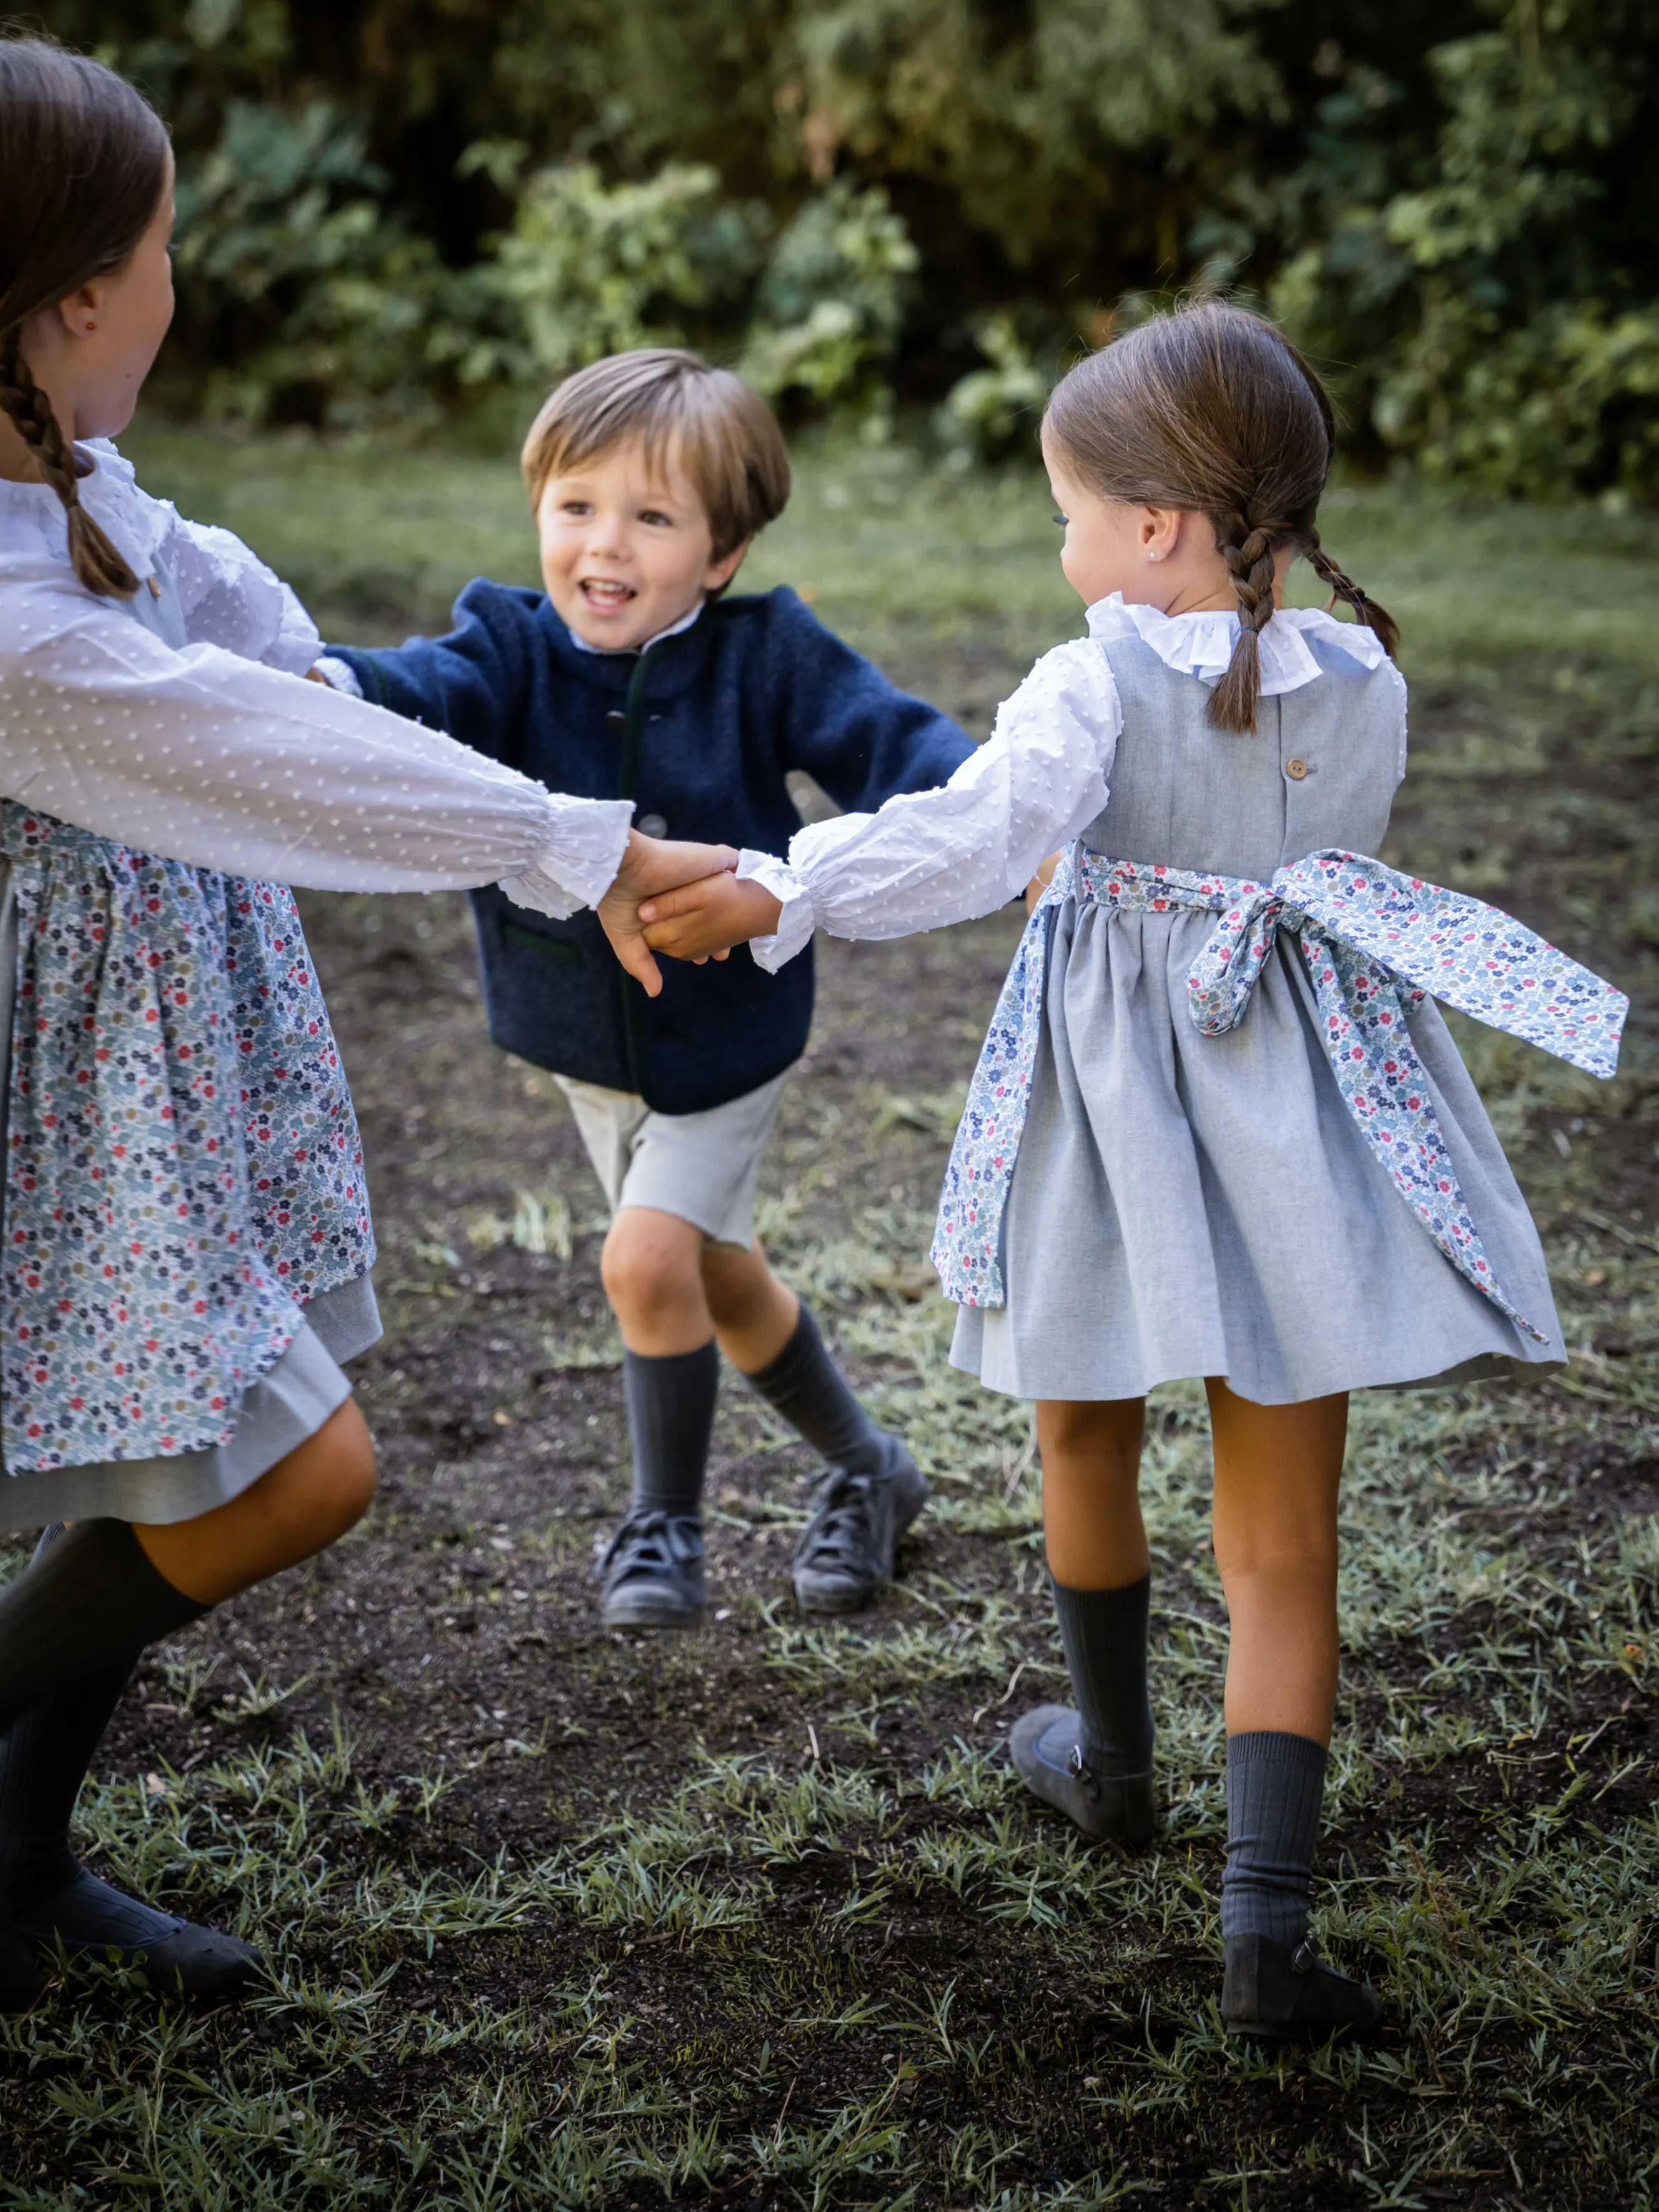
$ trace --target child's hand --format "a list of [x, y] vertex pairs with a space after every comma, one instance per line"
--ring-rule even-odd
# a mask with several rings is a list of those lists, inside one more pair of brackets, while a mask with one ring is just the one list
[[662, 988], [660, 973], [647, 947], [639, 910], [641, 899], [711, 876], [720, 880], [738, 864], [738, 854], [730, 847], [651, 839], [632, 830], [617, 875], [597, 907], [598, 916], [621, 963], [653, 998]]
[[1041, 864], [1025, 890], [1024, 899], [1028, 916], [1033, 910], [1054, 877], [1060, 855], [1057, 851], [1047, 857]]
[[697, 960], [710, 955], [722, 958], [728, 949], [753, 937], [772, 935], [781, 916], [781, 901], [756, 881], [739, 881], [730, 872], [720, 872], [644, 902], [637, 914], [645, 928], [645, 943], [653, 950], [679, 958]]

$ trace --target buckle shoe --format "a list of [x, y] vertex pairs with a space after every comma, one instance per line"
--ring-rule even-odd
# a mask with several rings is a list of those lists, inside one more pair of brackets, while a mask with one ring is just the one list
[[[60, 1947], [70, 1955], [107, 1959], [137, 1968], [156, 1992], [219, 2001], [240, 1996], [264, 1969], [262, 1954], [240, 1940], [139, 1903], [81, 1868], [70, 1881], [32, 1909], [14, 1914], [0, 1941], [9, 1936], [49, 1955]], [[3, 1953], [0, 1953], [0, 1976], [4, 1976]], [[0, 2006], [5, 2002], [0, 1981]]]
[[1020, 1717], [1009, 1733], [1011, 1760], [1028, 1788], [1095, 1839], [1111, 1842], [1130, 1850], [1145, 1848], [1158, 1831], [1159, 1815], [1152, 1773], [1115, 1778], [1104, 1775], [1088, 1765], [1081, 1744], [1081, 1716], [1073, 1709], [1047, 1704]]
[[1221, 2012], [1226, 2034], [1280, 2041], [1320, 2042], [1338, 2035], [1363, 2035], [1377, 2027], [1382, 2010], [1382, 1997], [1374, 1988], [1343, 1975], [1323, 1962], [1316, 1938], [1310, 1935], [1295, 1946], [1254, 1933], [1226, 1937]]

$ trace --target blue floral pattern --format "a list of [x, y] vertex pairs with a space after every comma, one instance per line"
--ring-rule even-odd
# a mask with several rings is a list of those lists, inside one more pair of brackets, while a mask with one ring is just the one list
[[289, 890], [157, 859], [7, 802], [0, 803], [0, 849], [13, 866], [20, 939], [7, 1137], [4, 1251], [0, 1267], [3, 1461], [11, 1473], [185, 1453], [223, 1443], [234, 1431], [244, 1393], [293, 1342], [309, 1299], [365, 1272], [375, 1256], [359, 1135], [343, 1067]]
[[1463, 894], [1407, 877], [1370, 858], [1335, 850], [1316, 853], [1277, 872], [1271, 884], [1110, 860], [1077, 848], [1032, 915], [994, 1017], [949, 1161], [932, 1255], [949, 1296], [960, 1304], [1001, 1306], [1000, 1233], [1040, 1037], [1050, 910], [1070, 895], [1127, 911], [1211, 910], [1218, 921], [1188, 975], [1189, 1012], [1201, 1034], [1216, 1037], [1238, 1024], [1280, 927], [1295, 931], [1323, 1022], [1323, 1042], [1345, 1103], [1377, 1160], [1450, 1263], [1528, 1336], [1548, 1340], [1511, 1304], [1497, 1282], [1459, 1186], [1409, 1030], [1408, 1016], [1431, 994], [1602, 1078], [1613, 1074], [1627, 1003], [1624, 994], [1501, 912]]

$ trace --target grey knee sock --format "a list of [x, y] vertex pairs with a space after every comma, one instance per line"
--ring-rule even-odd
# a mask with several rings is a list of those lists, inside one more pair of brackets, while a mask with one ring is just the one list
[[1076, 1590], [1050, 1580], [1069, 1676], [1082, 1719], [1082, 1748], [1087, 1765], [1109, 1779], [1148, 1774], [1152, 1767], [1153, 1723], [1147, 1688], [1147, 1646], [1150, 1581], [1149, 1574], [1131, 1585], [1103, 1591]]
[[0, 1730], [61, 1692], [133, 1656], [162, 1637], [200, 1618], [210, 1609], [183, 1595], [153, 1567], [129, 1523], [100, 1517], [77, 1524], [0, 1592]]
[[[70, 1826], [81, 1784], [137, 1663], [137, 1653], [122, 1656], [24, 1714], [0, 1735], [0, 1917], [19, 1917], [36, 1933], [83, 1944], [133, 1948], [167, 1939], [179, 1925], [176, 1918], [112, 1888], [81, 1868], [70, 1843]], [[67, 1531], [56, 1524], [40, 1540], [33, 1564], [38, 1565]]]
[[[80, 1869], [70, 1843], [70, 1826], [80, 1787], [135, 1666], [137, 1655], [128, 1653], [19, 1717], [0, 1737], [0, 1917], [35, 1905], [73, 1881]], [[34, 1555], [37, 1565], [65, 1531], [57, 1525], [45, 1534]]]
[[1226, 1772], [1228, 1830], [1227, 1859], [1222, 1889], [1221, 1924], [1224, 1937], [1255, 1933], [1291, 1945], [1301, 1942], [1309, 1925], [1313, 1858], [1319, 1831], [1327, 1752], [1317, 1741], [1279, 1731], [1255, 1731], [1231, 1735], [1228, 1740]]
[[878, 1474], [888, 1463], [888, 1439], [859, 1401], [832, 1359], [809, 1309], [801, 1303], [796, 1328], [782, 1351], [764, 1367], [745, 1379], [801, 1437], [829, 1462], [854, 1474]]
[[694, 1515], [699, 1512], [718, 1389], [720, 1365], [718, 1348], [712, 1338], [708, 1343], [684, 1355], [648, 1356], [624, 1351], [623, 1380], [633, 1453], [634, 1478], [630, 1511]]

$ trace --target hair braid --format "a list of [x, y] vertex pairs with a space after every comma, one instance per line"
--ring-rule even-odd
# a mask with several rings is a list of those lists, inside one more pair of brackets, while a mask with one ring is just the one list
[[1334, 595], [1353, 607], [1358, 621], [1373, 630], [1391, 658], [1396, 655], [1400, 640], [1399, 627], [1389, 614], [1355, 584], [1322, 550], [1317, 528], [1310, 528], [1304, 534], [1303, 545], [1308, 560], [1322, 581], [1328, 585]]
[[1209, 720], [1223, 729], [1254, 733], [1260, 690], [1260, 634], [1273, 616], [1277, 545], [1282, 532], [1273, 527], [1251, 524], [1246, 514], [1237, 512], [1213, 518], [1217, 544], [1232, 579], [1241, 628], [1231, 659], [1222, 679], [1211, 694], [1207, 710]]
[[65, 440], [47, 394], [38, 386], [21, 351], [18, 331], [14, 329], [0, 343], [0, 406], [32, 451], [38, 467], [65, 509], [70, 556], [78, 578], [88, 589], [104, 596], [132, 597], [139, 588], [139, 580], [100, 526], [80, 503], [80, 469], [72, 447]]

